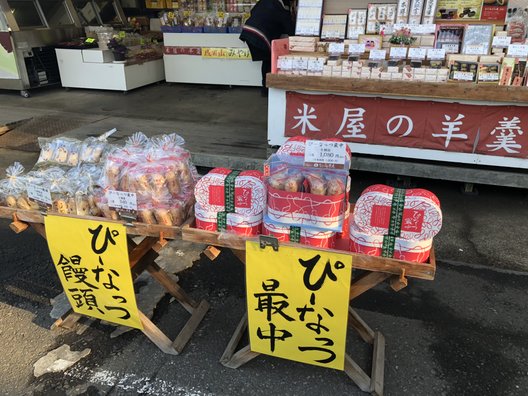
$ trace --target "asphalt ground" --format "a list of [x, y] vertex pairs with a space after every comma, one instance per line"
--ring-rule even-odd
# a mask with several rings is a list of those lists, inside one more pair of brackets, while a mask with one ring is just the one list
[[[31, 230], [16, 236], [9, 228], [7, 220], [0, 220], [0, 329], [0, 394], [68, 395], [89, 394], [132, 395], [136, 394], [173, 395], [306, 395], [363, 394], [342, 372], [261, 356], [236, 370], [225, 368], [218, 361], [245, 308], [244, 269], [227, 251], [212, 263], [203, 256], [191, 267], [179, 273], [180, 283], [195, 300], [206, 299], [212, 307], [180, 357], [165, 355], [137, 330], [116, 338], [109, 338], [113, 328], [96, 322], [82, 336], [63, 330], [49, 331], [52, 324], [50, 300], [62, 291], [44, 240]], [[480, 186], [476, 195], [462, 194], [458, 183], [411, 179], [412, 185], [432, 190], [441, 200], [444, 217], [443, 229], [435, 240], [438, 270], [434, 281], [410, 280], [408, 287], [396, 293], [384, 283], [353, 301], [353, 306], [372, 328], [383, 333], [386, 339], [385, 395], [528, 395], [527, 278], [528, 261], [526, 244], [528, 204], [526, 190]], [[0, 94], [0, 120], [12, 120], [28, 114], [68, 113], [88, 104], [94, 118], [122, 115], [129, 118], [128, 126], [168, 121], [144, 117], [133, 94], [117, 98], [114, 94], [83, 91], [74, 92], [75, 101], [66, 101], [69, 93], [50, 91], [51, 99], [26, 102], [7, 93]], [[64, 373], [32, 377], [33, 364], [49, 351], [66, 343], [76, 350], [91, 348], [91, 354]], [[223, 103], [237, 96], [237, 90], [212, 93], [198, 89], [193, 103], [193, 90], [184, 88], [185, 97], [172, 101], [181, 105], [165, 118], [176, 118], [187, 109], [186, 126], [199, 125], [205, 135], [207, 130], [193, 105], [214, 95], [224, 97]], [[171, 337], [175, 336], [188, 316], [182, 308], [166, 295], [155, 311], [153, 321]], [[361, 173], [352, 173], [351, 199], [356, 200], [363, 188], [376, 183], [399, 183], [398, 179], [389, 175]], [[369, 369], [369, 350], [354, 333], [349, 333], [347, 350], [365, 369]], [[4, 149], [0, 151], [0, 172], [14, 160], [21, 160], [30, 168], [36, 158], [36, 154]], [[242, 100], [249, 102], [244, 120], [253, 117], [261, 130], [263, 121], [261, 103], [249, 100], [251, 91], [244, 90], [235, 105], [243, 108]], [[215, 118], [229, 126], [245, 113], [240, 112]], [[139, 95], [149, 109], [154, 105], [156, 90]], [[213, 107], [212, 113], [204, 116], [212, 137], [218, 125], [209, 123], [220, 109]], [[78, 137], [94, 132], [99, 125], [75, 131]], [[160, 107], [169, 114], [169, 103]]]

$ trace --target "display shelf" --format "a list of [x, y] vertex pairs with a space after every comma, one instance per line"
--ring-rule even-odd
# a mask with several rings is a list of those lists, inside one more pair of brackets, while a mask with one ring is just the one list
[[492, 103], [508, 103], [522, 105], [528, 105], [528, 87], [521, 87], [490, 85], [482, 85], [471, 83], [443, 83], [388, 81], [375, 81], [368, 79], [357, 79], [334, 77], [269, 74], [267, 78], [267, 87], [284, 90], [334, 92], [340, 93], [361, 94], [406, 97], [470, 101], [484, 101]]

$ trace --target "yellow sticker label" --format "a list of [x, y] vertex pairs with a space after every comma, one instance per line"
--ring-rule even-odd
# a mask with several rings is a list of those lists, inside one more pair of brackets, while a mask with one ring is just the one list
[[136, 302], [128, 255], [126, 232], [124, 225], [108, 222], [49, 215], [45, 217], [46, 234], [49, 248], [56, 269], [62, 285], [74, 312], [125, 326], [142, 329]]
[[119, 31], [118, 37], [119, 36], [121, 38], [125, 38], [126, 36], [126, 35], [125, 31]]
[[344, 366], [352, 259], [351, 255], [283, 245], [275, 252], [270, 246], [262, 250], [258, 242], [246, 241], [246, 279], [248, 324], [251, 351], [310, 364], [342, 370]]
[[85, 43], [94, 43], [95, 41], [95, 39], [93, 38], [87, 38], [85, 41]]

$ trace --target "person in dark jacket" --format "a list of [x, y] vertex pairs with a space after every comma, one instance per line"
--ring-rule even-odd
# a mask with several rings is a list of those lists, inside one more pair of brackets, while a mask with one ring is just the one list
[[292, 1], [288, 0], [259, 0], [256, 5], [252, 8], [250, 16], [243, 28], [240, 39], [248, 45], [251, 55], [253, 61], [262, 61], [262, 84], [265, 91], [266, 85], [266, 74], [271, 72], [271, 41], [277, 39], [284, 35], [294, 36], [294, 23], [291, 11]]

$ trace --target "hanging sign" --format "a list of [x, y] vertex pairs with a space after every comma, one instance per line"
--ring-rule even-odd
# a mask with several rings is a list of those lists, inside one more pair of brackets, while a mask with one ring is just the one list
[[142, 329], [136, 302], [128, 257], [126, 231], [123, 224], [59, 216], [49, 215], [45, 217], [46, 233], [49, 249], [63, 288], [74, 311], [78, 313], [122, 325]]
[[258, 242], [246, 241], [246, 282], [250, 346], [252, 351], [310, 364], [342, 370], [344, 366], [352, 259], [351, 255], [281, 245], [277, 252], [270, 247], [262, 249]]

